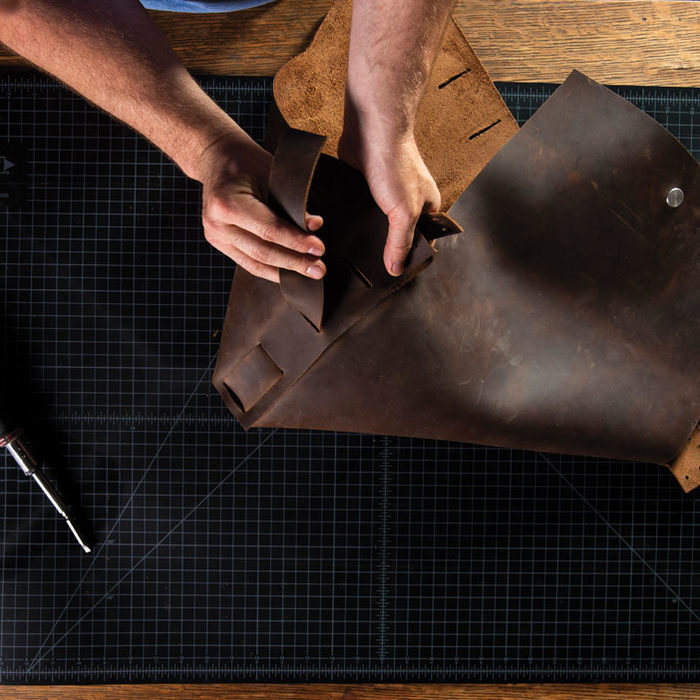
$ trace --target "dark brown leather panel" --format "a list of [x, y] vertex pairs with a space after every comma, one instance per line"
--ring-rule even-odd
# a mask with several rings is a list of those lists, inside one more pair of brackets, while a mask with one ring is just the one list
[[[687, 490], [699, 482], [698, 436], [683, 444], [679, 436], [699, 418], [691, 387], [697, 386], [696, 326], [697, 298], [687, 285], [687, 267], [674, 268], [683, 257], [691, 267], [697, 263], [696, 194], [675, 211], [666, 211], [656, 199], [639, 220], [630, 214], [629, 188], [664, 185], [653, 177], [678, 171], [694, 182], [697, 165], [662, 128], [631, 107], [606, 102], [602, 129], [610, 118], [620, 133], [609, 151], [596, 154], [607, 175], [598, 183], [627, 193], [574, 199], [575, 207], [565, 207], [569, 185], [536, 170], [545, 164], [549, 174], [561, 171], [570, 153], [544, 150], [528, 163], [503, 161], [507, 190], [500, 193], [496, 176], [475, 200], [472, 193], [453, 212], [467, 228], [465, 234], [438, 239], [436, 260], [412, 282], [369, 308], [315, 359], [309, 352], [310, 370], [299, 370], [296, 383], [264, 388], [277, 374], [265, 360], [256, 371], [262, 411], [243, 415], [222, 382], [267, 330], [270, 334], [286, 303], [278, 287], [237, 270], [214, 381], [227, 403], [247, 428], [254, 424], [415, 435], [666, 462], [680, 452], [672, 471]], [[416, 120], [416, 140], [448, 207], [452, 204], [517, 129], [513, 119], [461, 32], [450, 23]], [[309, 48], [279, 71], [273, 83], [279, 122], [328, 136], [324, 152], [334, 155], [343, 120], [343, 101], [351, 0], [338, 0], [322, 24]], [[547, 219], [532, 192], [545, 193], [553, 185], [553, 221], [561, 231], [551, 244], [534, 222]], [[596, 136], [597, 111], [584, 120], [579, 135], [568, 133], [584, 162], [591, 157], [578, 141]], [[599, 221], [606, 226], [591, 238], [597, 257], [580, 246], [586, 220]], [[347, 258], [340, 269], [366, 288], [371, 282], [354, 261]], [[559, 105], [559, 114], [548, 122], [558, 140], [572, 105]], [[669, 340], [683, 311], [687, 317], [682, 341]], [[438, 228], [423, 220], [424, 235], [432, 241]], [[597, 282], [591, 288], [576, 270], [578, 255], [582, 272]], [[531, 217], [523, 221], [508, 207], [516, 205]], [[278, 344], [288, 352], [295, 340], [292, 334]], [[491, 238], [484, 228], [495, 223], [501, 228]], [[527, 345], [531, 334], [541, 334], [540, 345]], [[593, 351], [602, 357], [601, 366], [590, 363]], [[558, 403], [560, 391], [570, 397], [561, 409]], [[294, 319], [315, 332], [297, 311]], [[646, 151], [633, 150], [634, 142], [641, 139]], [[658, 256], [656, 266], [649, 267], [649, 255]], [[562, 244], [569, 229], [576, 239]], [[642, 187], [632, 209], [644, 200]], [[273, 144], [280, 131], [268, 134]], [[522, 244], [516, 231], [527, 233]], [[535, 135], [547, 143], [548, 133]]]
[[[347, 164], [326, 155], [320, 157], [314, 174], [313, 167], [293, 168], [294, 163], [316, 163], [319, 143], [304, 132], [290, 130], [279, 143], [283, 147], [275, 157], [272, 173], [284, 172], [291, 181], [285, 191], [289, 194], [269, 203], [278, 208], [281, 199], [288, 203], [291, 211], [279, 211], [290, 220], [294, 210], [302, 222], [310, 178], [314, 175], [309, 202], [310, 209], [324, 217], [324, 225], [317, 233], [325, 244], [327, 273], [322, 281], [322, 318], [313, 325], [303, 312], [305, 300], [314, 297], [304, 287], [306, 280], [300, 275], [293, 304], [283, 296], [281, 286], [253, 276], [240, 267], [236, 271], [213, 380], [228, 407], [246, 428], [256, 425], [265, 414], [295, 383], [327, 348], [360, 318], [385, 298], [409, 282], [429, 265], [435, 253], [428, 240], [460, 228], [445, 215], [422, 217], [402, 275], [396, 278], [387, 273], [382, 262], [382, 253], [388, 230], [388, 220], [375, 203], [361, 174]], [[270, 182], [269, 193], [281, 190]]]
[[[466, 232], [439, 240], [434, 263], [413, 281], [366, 313], [322, 354], [290, 391], [272, 405], [258, 424], [417, 436], [664, 463], [679, 453], [700, 417], [700, 288], [700, 187], [697, 163], [664, 128], [613, 93], [575, 72], [513, 139], [489, 163], [449, 212]], [[685, 191], [684, 203], [675, 210], [666, 205], [666, 194], [675, 185]]]

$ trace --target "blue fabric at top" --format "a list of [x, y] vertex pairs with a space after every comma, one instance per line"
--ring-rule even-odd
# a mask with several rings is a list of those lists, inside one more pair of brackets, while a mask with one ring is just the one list
[[224, 12], [241, 10], [265, 4], [273, 0], [141, 0], [142, 5], [148, 9], [198, 13], [215, 12]]

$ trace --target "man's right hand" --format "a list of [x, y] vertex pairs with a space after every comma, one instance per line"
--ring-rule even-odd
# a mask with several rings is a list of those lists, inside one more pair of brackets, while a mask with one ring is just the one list
[[[202, 218], [205, 237], [209, 243], [252, 274], [279, 283], [279, 268], [293, 269], [303, 275], [318, 279], [326, 273], [325, 265], [319, 258], [325, 251], [322, 241], [316, 236], [303, 232], [277, 215], [263, 203], [265, 189], [273, 157], [246, 135], [234, 134], [217, 141], [205, 151], [197, 168], [197, 179], [203, 183], [203, 211]], [[307, 226], [310, 231], [316, 231], [324, 224], [321, 216], [307, 215]]]

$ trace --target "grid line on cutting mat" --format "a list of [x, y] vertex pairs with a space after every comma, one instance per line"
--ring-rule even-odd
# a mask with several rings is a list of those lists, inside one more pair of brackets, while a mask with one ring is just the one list
[[[6, 460], [2, 474], [2, 579], [0, 585], [0, 678], [7, 683], [262, 680], [679, 680], [700, 678], [695, 546], [696, 502], [660, 467], [424, 440], [328, 432], [256, 429], [245, 433], [225, 409], [209, 381], [234, 266], [204, 241], [200, 225], [201, 189], [148, 143], [43, 75], [2, 76], [0, 155], [20, 153], [27, 180], [26, 201], [2, 209], [4, 385], [59, 482], [96, 530], [96, 554], [84, 556], [36, 490]], [[618, 89], [667, 127], [698, 157], [699, 90]], [[203, 78], [203, 88], [255, 138], [262, 141], [271, 93], [270, 79]], [[521, 124], [551, 94], [552, 86], [500, 84], [499, 89]]]

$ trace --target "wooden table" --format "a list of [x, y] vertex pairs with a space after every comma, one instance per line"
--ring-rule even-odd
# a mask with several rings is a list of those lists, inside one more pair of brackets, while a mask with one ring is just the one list
[[[457, 0], [454, 16], [494, 80], [560, 83], [574, 66], [599, 82], [609, 84], [684, 86], [700, 86], [700, 3], [676, 0]], [[305, 48], [333, 0], [278, 0], [272, 4], [240, 12], [196, 16], [176, 13], [152, 12], [155, 18], [188, 68], [197, 73], [240, 75], [273, 75], [282, 64]], [[22, 60], [3, 50], [0, 54], [0, 67], [25, 65]]]
[[[610, 84], [652, 85], [700, 87], [700, 2], [671, 0], [458, 0], [454, 16], [494, 80], [560, 83], [574, 66], [599, 82]], [[170, 698], [193, 700], [419, 700], [583, 700], [615, 698], [630, 700], [700, 700], [700, 684], [556, 684], [456, 685], [207, 685], [11, 686], [0, 686], [0, 699], [41, 700], [48, 698], [72, 700], [155, 700]], [[193, 15], [158, 12], [151, 13], [191, 72], [206, 74], [245, 75], [273, 75], [282, 64], [305, 48], [333, 0], [279, 0], [273, 4], [231, 14]], [[0, 69], [27, 65], [23, 60], [0, 48]]]

